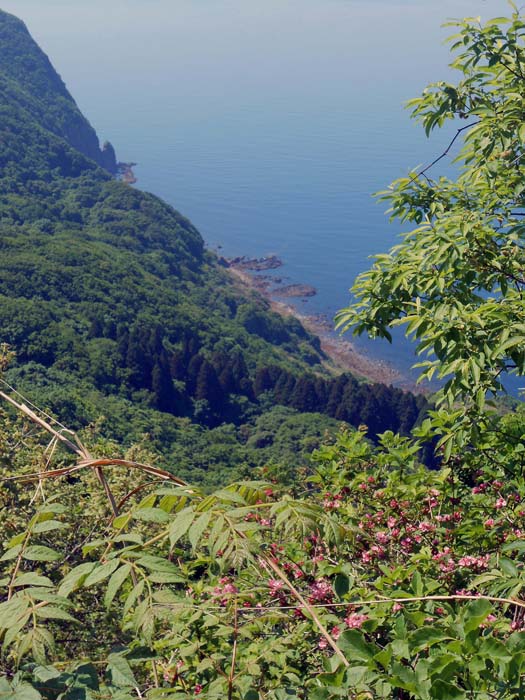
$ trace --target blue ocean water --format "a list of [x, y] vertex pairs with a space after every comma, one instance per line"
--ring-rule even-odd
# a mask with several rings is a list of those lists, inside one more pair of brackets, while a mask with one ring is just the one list
[[[439, 28], [446, 18], [481, 15], [485, 18], [508, 13], [505, 0], [226, 0], [112, 0], [112, 4], [98, 0], [3, 0], [2, 8], [23, 18], [66, 82], [80, 106], [103, 138], [111, 139], [121, 160], [137, 162], [138, 186], [161, 196], [194, 222], [210, 246], [230, 256], [277, 254], [285, 263], [278, 275], [315, 286], [319, 292], [302, 309], [331, 316], [349, 301], [348, 289], [356, 275], [370, 265], [369, 257], [393, 246], [401, 229], [388, 223], [383, 208], [370, 196], [410, 168], [433, 159], [446, 148], [452, 132], [441, 132], [428, 141], [419, 127], [411, 122], [402, 105], [431, 81], [449, 78], [449, 52], [442, 42], [451, 31]], [[387, 361], [406, 372], [414, 360], [412, 346], [401, 338], [394, 343], [357, 341], [362, 352]]]

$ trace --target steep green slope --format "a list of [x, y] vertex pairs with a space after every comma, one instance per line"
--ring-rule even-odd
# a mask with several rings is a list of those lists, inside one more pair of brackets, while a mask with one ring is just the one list
[[17, 18], [0, 10], [0, 76], [2, 87], [10, 91], [11, 104], [17, 101], [35, 117], [39, 123], [54, 134], [63, 138], [73, 147], [114, 174], [117, 168], [114, 150], [109, 143], [101, 150], [96, 132], [79, 110], [60, 77], [54, 69], [48, 58], [33, 40], [23, 22]]
[[[192, 471], [181, 442], [200, 454], [217, 445], [230, 445], [216, 461], [201, 460], [203, 472], [210, 468], [218, 474], [225, 465], [260, 464], [257, 420], [277, 402], [299, 412], [319, 411], [328, 417], [318, 419], [314, 433], [337, 426], [328, 416], [355, 424], [367, 421], [373, 434], [387, 428], [406, 431], [412, 426], [425, 402], [398, 390], [360, 384], [350, 377], [333, 378], [324, 368], [318, 340], [292, 318], [285, 319], [272, 312], [265, 301], [241, 288], [204, 248], [202, 238], [189, 221], [159, 199], [115, 180], [94, 162], [100, 159], [89, 145], [99, 143], [46, 58], [17, 19], [0, 12], [0, 340], [15, 348], [18, 362], [8, 375], [15, 384], [74, 428], [106, 416], [101, 429], [129, 443], [144, 436], [171, 461], [184, 455], [185, 471]], [[268, 461], [278, 461], [277, 455], [267, 454]], [[276, 431], [279, 422], [269, 420]]]

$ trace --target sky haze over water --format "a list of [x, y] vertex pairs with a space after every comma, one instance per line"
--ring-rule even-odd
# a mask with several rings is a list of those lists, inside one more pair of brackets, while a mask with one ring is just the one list
[[[77, 102], [103, 139], [111, 140], [121, 161], [137, 161], [138, 186], [161, 196], [193, 221], [209, 244], [229, 255], [278, 255], [287, 263], [278, 274], [317, 287], [319, 293], [303, 307], [307, 311], [332, 315], [349, 301], [348, 289], [356, 275], [370, 264], [368, 256], [388, 250], [402, 229], [388, 224], [383, 205], [375, 203], [371, 195], [411, 168], [431, 160], [445, 149], [453, 131], [436, 132], [429, 141], [403, 108], [403, 102], [419, 94], [429, 81], [453, 78], [447, 64], [451, 58], [442, 40], [454, 30], [439, 27], [447, 18], [480, 15], [485, 19], [511, 13], [504, 0], [147, 0], [0, 0], [0, 7], [22, 18], [63, 78]], [[407, 343], [362, 343], [366, 352], [407, 369], [414, 359]]]

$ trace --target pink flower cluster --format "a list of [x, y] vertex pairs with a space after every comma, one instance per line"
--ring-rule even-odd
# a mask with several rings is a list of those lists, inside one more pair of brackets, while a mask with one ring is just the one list
[[325, 579], [318, 579], [310, 585], [309, 595], [308, 599], [310, 603], [330, 603], [333, 599], [333, 591], [330, 582]]
[[224, 605], [227, 603], [229, 596], [233, 595], [238, 593], [238, 589], [232, 582], [230, 578], [226, 576], [219, 579], [219, 585], [214, 588], [212, 592], [212, 596], [220, 599], [220, 604]]
[[369, 619], [368, 615], [360, 613], [350, 612], [344, 619], [347, 626], [352, 629], [360, 629], [365, 622]]
[[472, 569], [476, 571], [480, 571], [488, 569], [490, 556], [489, 554], [478, 556], [474, 556], [468, 555], [463, 557], [458, 560], [458, 566], [467, 568]]

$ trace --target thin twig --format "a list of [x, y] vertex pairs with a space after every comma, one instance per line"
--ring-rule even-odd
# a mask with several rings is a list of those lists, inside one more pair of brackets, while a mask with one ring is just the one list
[[236, 597], [234, 603], [234, 620], [233, 637], [232, 656], [230, 670], [228, 677], [228, 700], [233, 700], [233, 694], [235, 674], [235, 669], [237, 653], [238, 633], [238, 602]]
[[294, 596], [299, 602], [310, 614], [312, 618], [322, 635], [346, 667], [351, 666], [334, 639], [329, 633], [316, 613], [314, 608], [302, 595], [289, 580], [285, 574], [271, 559], [264, 557], [260, 557], [259, 560], [264, 568], [269, 567], [286, 585], [290, 590]]
[[452, 139], [443, 153], [420, 171], [410, 179], [409, 184], [417, 180], [418, 177], [422, 176], [436, 164], [445, 157], [449, 154], [450, 150], [462, 132], [477, 125], [481, 123], [481, 119], [458, 129], [455, 135]]

